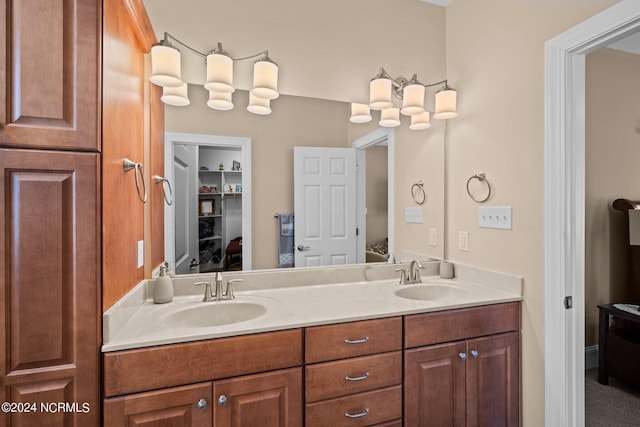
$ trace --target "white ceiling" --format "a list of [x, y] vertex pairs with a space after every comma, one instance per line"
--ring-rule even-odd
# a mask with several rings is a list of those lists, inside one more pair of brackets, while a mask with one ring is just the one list
[[609, 48], [611, 48], [628, 52], [636, 54], [640, 54], [640, 33], [635, 33], [623, 39], [608, 45]]

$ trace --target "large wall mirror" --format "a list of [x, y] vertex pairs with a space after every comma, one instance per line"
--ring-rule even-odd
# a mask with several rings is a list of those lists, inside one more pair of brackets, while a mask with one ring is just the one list
[[[279, 97], [271, 103], [272, 113], [263, 117], [247, 111], [252, 62], [234, 67], [234, 84], [238, 90], [233, 95], [234, 109], [222, 111], [207, 108], [208, 92], [203, 88], [204, 60], [183, 52], [183, 78], [189, 82], [190, 105], [184, 107], [165, 106], [166, 166], [174, 168], [175, 153], [181, 150], [199, 150], [197, 165], [210, 171], [200, 175], [208, 175], [206, 188], [225, 191], [223, 178], [212, 177], [221, 162], [225, 171], [225, 180], [235, 180], [231, 192], [241, 189], [242, 194], [225, 199], [229, 210], [248, 218], [251, 254], [245, 258], [243, 269], [279, 268], [282, 254], [278, 250], [283, 233], [277, 215], [294, 212], [294, 147], [348, 148], [357, 145], [367, 149], [358, 150], [358, 163], [366, 164], [363, 179], [369, 176], [365, 190], [356, 197], [364, 201], [367, 233], [354, 234], [359, 248], [384, 243], [386, 239], [394, 252], [444, 258], [444, 123], [433, 120], [433, 127], [422, 131], [408, 130], [408, 118], [391, 131], [377, 126], [377, 114], [369, 124], [355, 124], [349, 122], [350, 102], [367, 102], [369, 80], [382, 65], [401, 74], [418, 73], [426, 81], [444, 78], [444, 9], [415, 0], [401, 0], [399, 6], [421, 25], [405, 31], [405, 35], [386, 42], [395, 45], [392, 54], [378, 48], [370, 33], [359, 35], [359, 27], [371, 28], [371, 19], [391, 26], [389, 32], [405, 27], [384, 18], [388, 5], [382, 1], [356, 1], [348, 6], [335, 0], [323, 4], [314, 15], [293, 0], [279, 0], [268, 4], [259, 1], [224, 2], [213, 6], [211, 2], [193, 1], [186, 5], [166, 0], [144, 1], [158, 39], [166, 31], [204, 53], [213, 48], [218, 41], [234, 56], [245, 56], [268, 48], [270, 56], [280, 65]], [[165, 219], [174, 223], [166, 245], [174, 248], [173, 255], [168, 250], [168, 258], [179, 258], [176, 248], [186, 243], [175, 242], [179, 229], [187, 229], [186, 219], [175, 206], [172, 214]], [[207, 165], [201, 164], [209, 155], [207, 150], [226, 148], [232, 152], [227, 162], [210, 161]], [[424, 205], [414, 202], [412, 185], [422, 180], [426, 195]], [[189, 202], [185, 191], [182, 192], [179, 173], [173, 175], [177, 204]], [[406, 207], [422, 209], [422, 223], [409, 223], [405, 219]], [[221, 202], [194, 202], [216, 215]], [[249, 141], [250, 163], [242, 160], [242, 141]], [[242, 227], [235, 231], [227, 227], [225, 247], [231, 238], [244, 234]], [[383, 260], [359, 250], [358, 262]], [[431, 38], [431, 46], [421, 50], [420, 57], [414, 56], [423, 39]], [[236, 174], [232, 157], [235, 149], [241, 173]], [[416, 31], [414, 44], [407, 41], [407, 31]], [[427, 93], [426, 106], [433, 108], [433, 94]], [[180, 142], [180, 135], [195, 135], [198, 138]], [[212, 220], [211, 235], [219, 235]], [[176, 272], [194, 272], [183, 267]]]

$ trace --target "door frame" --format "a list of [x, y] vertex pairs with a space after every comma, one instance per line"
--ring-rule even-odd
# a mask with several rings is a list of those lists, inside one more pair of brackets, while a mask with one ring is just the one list
[[[545, 426], [585, 426], [584, 384], [584, 321], [584, 270], [585, 266], [584, 215], [585, 183], [585, 55], [640, 30], [640, 3], [636, 0], [624, 0], [546, 42], [545, 84], [544, 215], [544, 304]], [[565, 296], [572, 296], [573, 309], [564, 309]]]
[[374, 131], [352, 142], [352, 147], [356, 149], [356, 163], [358, 168], [356, 182], [356, 188], [357, 200], [356, 205], [357, 225], [359, 232], [357, 238], [357, 259], [359, 263], [365, 263], [366, 237], [366, 157], [365, 150], [378, 145], [387, 145], [387, 167], [388, 183], [387, 187], [388, 195], [388, 205], [387, 209], [388, 223], [387, 231], [388, 241], [388, 253], [393, 253], [394, 247], [393, 228], [394, 220], [394, 130], [391, 128], [386, 128], [380, 127]]
[[[250, 270], [252, 265], [252, 237], [251, 156], [251, 138], [246, 137], [223, 136], [172, 132], [165, 132], [165, 176], [170, 182], [174, 182], [173, 164], [174, 144], [186, 144], [211, 147], [238, 148], [241, 152], [242, 178], [242, 248], [243, 270]], [[165, 204], [165, 221], [164, 225], [165, 239], [165, 258], [170, 264], [170, 268], [174, 268], [175, 260], [175, 248], [173, 243], [175, 239], [174, 217], [174, 207]]]

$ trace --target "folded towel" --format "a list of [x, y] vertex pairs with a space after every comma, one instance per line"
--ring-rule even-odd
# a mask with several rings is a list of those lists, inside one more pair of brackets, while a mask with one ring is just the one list
[[286, 214], [279, 214], [279, 218], [280, 232], [281, 236], [294, 236], [294, 217], [293, 213], [288, 213]]
[[287, 214], [278, 214], [278, 221], [279, 237], [278, 241], [279, 267], [282, 268], [294, 267], [294, 213], [289, 213]]
[[632, 314], [639, 315], [640, 315], [640, 306], [632, 304], [613, 304], [614, 307], [618, 309]]

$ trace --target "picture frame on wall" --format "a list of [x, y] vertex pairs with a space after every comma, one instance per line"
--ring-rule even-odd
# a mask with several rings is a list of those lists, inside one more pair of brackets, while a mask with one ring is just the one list
[[240, 171], [240, 162], [233, 160], [232, 163], [232, 170], [235, 171]]
[[213, 215], [215, 208], [215, 200], [209, 199], [199, 200], [199, 216], [208, 216]]

